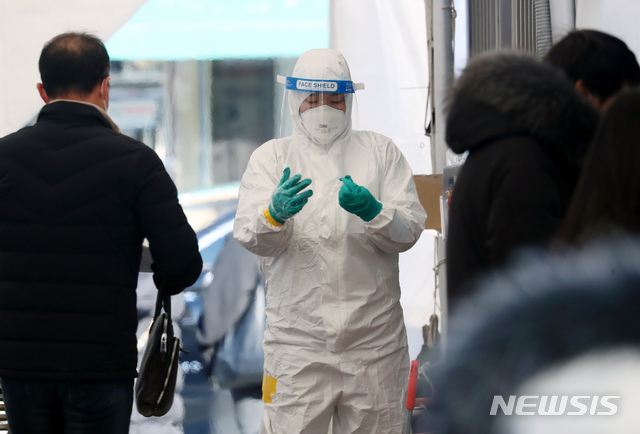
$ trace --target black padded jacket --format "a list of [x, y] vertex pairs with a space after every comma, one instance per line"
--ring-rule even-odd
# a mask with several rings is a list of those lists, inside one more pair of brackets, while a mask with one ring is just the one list
[[581, 162], [599, 119], [598, 111], [572, 87], [561, 71], [527, 56], [497, 54], [472, 61], [457, 83], [447, 116], [446, 136], [449, 147], [456, 153], [469, 152], [457, 178], [451, 201], [447, 242], [447, 291], [450, 308], [454, 308], [459, 299], [470, 294], [476, 279], [505, 265], [517, 251], [533, 247], [546, 247], [563, 216], [578, 177]]
[[147, 238], [153, 259], [154, 279], [176, 294], [197, 280], [202, 267], [196, 236], [189, 224], [178, 201], [176, 188], [156, 153], [149, 147], [116, 131], [108, 118], [94, 105], [58, 100], [43, 107], [34, 125], [0, 139], [0, 376], [52, 380], [108, 380], [135, 377], [137, 363], [136, 332], [137, 326], [136, 289], [143, 239]]

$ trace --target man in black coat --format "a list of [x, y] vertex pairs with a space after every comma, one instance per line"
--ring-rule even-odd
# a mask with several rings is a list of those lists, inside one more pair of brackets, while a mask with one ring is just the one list
[[0, 375], [11, 433], [60, 433], [64, 432], [127, 433], [131, 414], [137, 358], [137, 337], [136, 287], [143, 240], [148, 239], [156, 285], [174, 294], [197, 281], [202, 267], [196, 235], [188, 223], [177, 198], [177, 190], [156, 153], [142, 143], [122, 135], [106, 113], [109, 100], [109, 57], [102, 42], [89, 34], [69, 33], [55, 37], [44, 46], [39, 63], [42, 81], [37, 88], [45, 103], [34, 125], [0, 139]]
[[451, 200], [447, 241], [447, 291], [450, 309], [454, 309], [460, 299], [470, 293], [473, 280], [484, 273], [502, 266], [515, 251], [526, 246], [544, 246], [552, 237], [568, 203], [578, 176], [580, 163], [598, 121], [598, 110], [577, 92], [559, 69], [525, 55], [510, 53], [484, 55], [470, 62], [456, 83], [447, 118], [447, 144], [456, 153], [469, 152], [457, 178]]

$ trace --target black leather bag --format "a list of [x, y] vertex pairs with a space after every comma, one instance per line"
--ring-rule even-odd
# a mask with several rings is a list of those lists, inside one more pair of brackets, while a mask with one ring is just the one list
[[171, 305], [170, 296], [160, 289], [157, 296], [155, 314], [149, 330], [148, 338], [140, 365], [139, 372], [135, 387], [135, 399], [138, 412], [145, 417], [158, 416], [163, 416], [169, 411], [173, 403], [176, 384], [179, 360], [180, 340], [175, 337], [171, 317]]

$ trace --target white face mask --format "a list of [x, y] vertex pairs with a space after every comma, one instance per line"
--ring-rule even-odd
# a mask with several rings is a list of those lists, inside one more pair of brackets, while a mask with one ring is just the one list
[[309, 109], [305, 111], [301, 114], [302, 122], [306, 130], [315, 141], [321, 144], [325, 144], [329, 143], [338, 135], [343, 131], [345, 114], [342, 110], [333, 108], [327, 105], [321, 105], [321, 106]]

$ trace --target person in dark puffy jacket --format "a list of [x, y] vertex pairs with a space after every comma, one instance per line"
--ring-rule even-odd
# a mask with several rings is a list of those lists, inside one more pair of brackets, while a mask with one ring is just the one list
[[515, 251], [526, 246], [544, 246], [552, 237], [569, 201], [577, 179], [581, 161], [599, 118], [598, 110], [578, 93], [559, 69], [527, 55], [514, 53], [496, 53], [481, 56], [471, 61], [455, 84], [447, 115], [446, 138], [449, 147], [456, 153], [469, 152], [466, 161], [460, 170], [451, 199], [447, 240], [447, 291], [450, 309], [454, 310], [459, 299], [470, 293], [473, 280], [484, 273], [502, 266]]
[[0, 375], [10, 430], [13, 434], [65, 432], [128, 433], [133, 401], [133, 386], [137, 365], [136, 333], [137, 323], [136, 290], [143, 240], [148, 239], [155, 284], [174, 295], [198, 279], [202, 266], [196, 235], [188, 223], [177, 198], [177, 190], [156, 153], [144, 144], [123, 135], [106, 113], [109, 100], [109, 57], [101, 40], [84, 33], [65, 33], [50, 40], [42, 50], [39, 65], [42, 81], [37, 88], [45, 103], [34, 125], [0, 139]]

